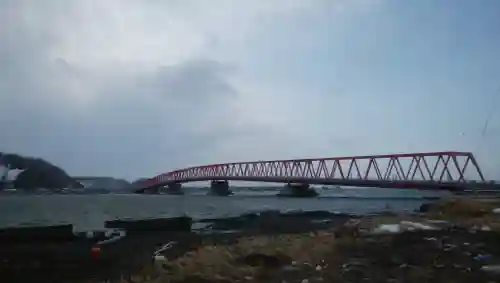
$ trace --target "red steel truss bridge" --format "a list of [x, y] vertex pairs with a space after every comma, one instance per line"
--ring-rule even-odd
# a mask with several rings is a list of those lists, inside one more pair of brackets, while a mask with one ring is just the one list
[[392, 188], [436, 189], [443, 190], [464, 190], [488, 185], [478, 164], [472, 153], [468, 152], [449, 152], [437, 152], [359, 156], [263, 161], [227, 163], [198, 166], [167, 172], [141, 182], [136, 192], [143, 192], [147, 190], [177, 183], [183, 183], [197, 181], [244, 181], [290, 183]]

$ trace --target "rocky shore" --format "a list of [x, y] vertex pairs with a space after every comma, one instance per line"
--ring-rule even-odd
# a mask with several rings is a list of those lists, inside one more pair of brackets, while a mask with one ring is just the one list
[[[77, 267], [54, 266], [51, 274], [41, 270], [37, 275], [37, 282], [129, 282], [297, 282], [305, 283], [326, 282], [500, 282], [500, 224], [500, 200], [455, 199], [436, 202], [422, 207], [420, 212], [397, 215], [389, 213], [362, 217], [319, 212], [282, 214], [278, 212], [268, 212], [243, 216], [230, 219], [214, 219], [192, 224], [205, 227], [190, 230], [187, 224], [192, 222], [189, 218], [175, 220], [180, 230], [163, 231], [157, 227], [164, 225], [159, 219], [152, 227], [146, 221], [138, 225], [121, 221], [119, 229], [127, 230], [127, 236], [110, 245], [102, 245], [99, 251], [92, 250], [96, 245], [88, 242], [85, 249], [86, 261], [80, 261]], [[35, 277], [36, 273], [10, 273], [0, 269], [1, 282], [27, 282], [27, 274]]]

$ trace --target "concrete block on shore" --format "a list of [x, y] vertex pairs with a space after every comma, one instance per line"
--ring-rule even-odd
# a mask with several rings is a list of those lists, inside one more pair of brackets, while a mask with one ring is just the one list
[[73, 225], [69, 224], [63, 225], [44, 226], [26, 227], [18, 227], [4, 228], [0, 229], [0, 242], [9, 241], [67, 241], [72, 240], [76, 237], [73, 232]]
[[128, 232], [150, 232], [154, 231], [159, 232], [190, 232], [192, 224], [192, 218], [185, 216], [180, 217], [170, 218], [143, 219], [141, 220], [113, 220], [105, 222], [105, 228], [117, 228], [126, 230]]

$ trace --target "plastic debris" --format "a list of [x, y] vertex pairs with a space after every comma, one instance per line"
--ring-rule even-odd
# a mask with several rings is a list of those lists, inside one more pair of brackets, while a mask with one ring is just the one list
[[488, 254], [480, 254], [475, 257], [474, 258], [475, 260], [480, 261], [485, 261], [492, 258], [492, 256]]
[[165, 256], [161, 255], [155, 255], [154, 258], [155, 263], [166, 262], [167, 260]]
[[481, 228], [482, 231], [491, 231], [492, 230], [491, 227], [487, 226], [488, 225], [483, 225]]
[[173, 247], [176, 243], [175, 241], [172, 241], [166, 244], [156, 251], [155, 251], [154, 255], [157, 256], [155, 255], [160, 255], [163, 251], [167, 250]]
[[495, 208], [491, 211], [496, 214], [500, 214], [500, 208]]
[[490, 227], [486, 225], [478, 226], [480, 225], [475, 225], [471, 227], [470, 230], [471, 233], [475, 233], [477, 231], [492, 231], [491, 227]]
[[98, 245], [102, 245], [112, 243], [117, 241], [121, 239], [126, 236], [126, 231], [122, 230], [116, 230], [112, 231], [106, 231], [106, 236], [108, 236], [110, 238], [97, 242]]
[[374, 231], [374, 232], [379, 233], [397, 233], [401, 232], [401, 228], [399, 224], [380, 224]]
[[154, 252], [153, 258], [153, 262], [156, 264], [161, 264], [167, 261], [168, 261], [166, 257], [160, 254], [164, 251], [171, 248], [172, 247], [177, 243], [173, 241], [172, 241], [161, 247], [161, 248]]
[[482, 271], [498, 274], [500, 274], [500, 265], [485, 265], [480, 268]]
[[400, 224], [403, 226], [408, 227], [412, 227], [418, 230], [437, 230], [439, 229], [435, 227], [430, 225], [426, 225], [418, 222], [405, 221], [401, 221]]
[[432, 225], [420, 223], [418, 222], [404, 221], [400, 221], [400, 223], [396, 224], [382, 224], [378, 226], [378, 227], [374, 229], [374, 233], [399, 233], [405, 231], [427, 230], [439, 230], [441, 229]]
[[454, 226], [451, 222], [443, 220], [426, 220], [425, 223], [435, 227], [441, 229], [449, 228]]

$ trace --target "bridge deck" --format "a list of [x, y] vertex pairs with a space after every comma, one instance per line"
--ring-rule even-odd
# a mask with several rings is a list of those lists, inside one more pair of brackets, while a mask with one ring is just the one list
[[[281, 177], [240, 177], [236, 176], [223, 178], [215, 176], [210, 177], [198, 177], [188, 178], [181, 181], [169, 181], [158, 184], [154, 187], [160, 187], [175, 183], [183, 183], [201, 181], [219, 180], [236, 181], [264, 182], [275, 183], [301, 183], [313, 185], [332, 185], [375, 188], [413, 189], [426, 190], [442, 190], [459, 191], [480, 189], [485, 190], [500, 190], [500, 184], [480, 183], [452, 182], [418, 181], [384, 180], [357, 180], [335, 179], [316, 178], [312, 179], [308, 178], [294, 177], [285, 178]], [[138, 192], [154, 188], [153, 187], [138, 189]]]

